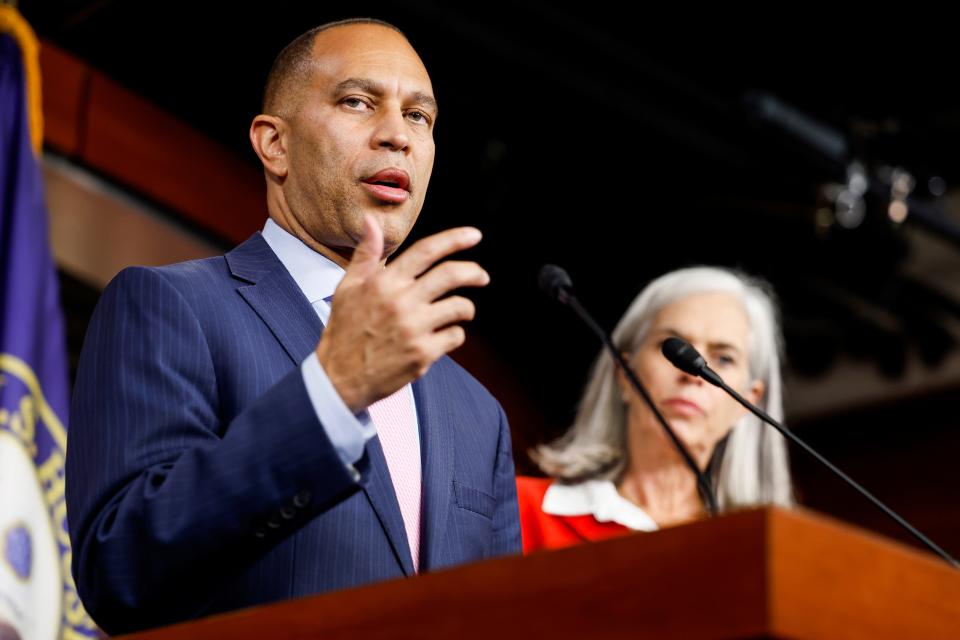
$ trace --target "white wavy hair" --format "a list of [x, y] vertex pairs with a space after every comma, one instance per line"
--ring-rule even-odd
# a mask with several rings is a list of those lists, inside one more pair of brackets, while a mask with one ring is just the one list
[[[613, 332], [613, 343], [621, 352], [634, 353], [646, 337], [656, 314], [664, 307], [692, 295], [704, 293], [729, 293], [743, 305], [750, 325], [749, 366], [750, 379], [763, 381], [765, 393], [758, 405], [779, 422], [783, 419], [781, 371], [782, 336], [772, 289], [766, 282], [739, 272], [715, 267], [700, 266], [673, 271], [653, 280], [635, 299]], [[618, 480], [625, 471], [627, 462], [627, 415], [615, 374], [615, 363], [606, 351], [601, 351], [594, 364], [573, 424], [566, 434], [554, 442], [536, 447], [530, 455], [545, 473], [561, 480], [572, 482], [594, 479]], [[794, 502], [785, 438], [748, 412], [732, 428], [724, 451], [717, 482], [717, 497], [721, 511], [767, 504], [791, 506]]]

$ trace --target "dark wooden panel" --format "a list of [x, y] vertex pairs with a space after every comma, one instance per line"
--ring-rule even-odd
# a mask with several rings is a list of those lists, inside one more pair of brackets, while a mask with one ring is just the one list
[[206, 137], [95, 71], [91, 83], [83, 161], [87, 164], [186, 216], [194, 222], [233, 242], [240, 242], [262, 225], [266, 218], [265, 190], [262, 174]]
[[89, 66], [48, 41], [43, 40], [40, 47], [40, 62], [42, 81], [42, 90], [44, 125], [44, 140], [47, 145], [68, 155], [79, 154], [82, 141], [82, 116], [85, 106], [85, 88], [91, 73]]

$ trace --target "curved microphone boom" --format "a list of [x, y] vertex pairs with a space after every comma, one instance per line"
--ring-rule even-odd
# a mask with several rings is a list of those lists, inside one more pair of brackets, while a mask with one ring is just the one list
[[698, 466], [689, 452], [676, 435], [656, 406], [644, 387], [604, 329], [599, 325], [579, 302], [573, 292], [572, 280], [563, 268], [548, 263], [540, 269], [538, 280], [539, 286], [546, 294], [572, 309], [591, 329], [600, 339], [639, 395], [643, 398], [683, 460], [695, 476], [699, 492], [709, 514], [714, 517], [718, 511], [715, 493], [710, 479]]
[[674, 366], [690, 375], [701, 377], [708, 382], [722, 389], [743, 406], [779, 432], [789, 440], [802, 448], [905, 529], [926, 546], [956, 568], [960, 568], [960, 563], [948, 554], [913, 526], [843, 472], [783, 425], [744, 398], [735, 390], [730, 387], [707, 365], [705, 360], [693, 346], [680, 338], [672, 337], [665, 340], [661, 348], [662, 353]]

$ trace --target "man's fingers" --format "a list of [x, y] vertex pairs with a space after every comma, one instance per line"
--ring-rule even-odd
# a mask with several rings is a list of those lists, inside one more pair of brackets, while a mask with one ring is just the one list
[[451, 254], [475, 246], [481, 239], [482, 235], [478, 229], [471, 227], [457, 227], [429, 236], [418, 241], [392, 262], [391, 269], [401, 275], [412, 279], [417, 277], [431, 267], [434, 263]]
[[430, 366], [441, 357], [463, 345], [466, 339], [466, 333], [463, 327], [455, 323], [472, 319], [474, 315], [474, 304], [465, 298], [454, 297], [431, 305], [431, 318], [430, 327], [439, 327], [422, 337], [421, 345], [426, 359], [418, 371], [418, 376], [423, 375]]
[[364, 218], [363, 237], [355, 249], [353, 255], [345, 273], [344, 280], [364, 280], [379, 270], [383, 254], [384, 245], [383, 232], [375, 217], [365, 213]]
[[423, 301], [430, 302], [460, 287], [481, 287], [489, 284], [490, 278], [486, 271], [475, 262], [459, 261], [447, 261], [438, 265], [420, 277], [416, 282], [415, 287], [416, 295]]
[[435, 360], [459, 347], [465, 342], [466, 336], [465, 330], [460, 325], [452, 325], [441, 330], [434, 332], [428, 339], [429, 348], [436, 354]]
[[428, 307], [428, 311], [422, 316], [428, 330], [442, 329], [452, 324], [472, 320], [475, 316], [475, 306], [473, 302], [463, 296], [453, 296], [432, 304]]

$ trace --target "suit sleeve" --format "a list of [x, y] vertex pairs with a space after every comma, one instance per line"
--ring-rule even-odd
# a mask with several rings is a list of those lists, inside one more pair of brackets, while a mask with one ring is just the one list
[[[320, 426], [297, 366], [227, 424], [221, 423], [217, 381], [207, 340], [193, 309], [160, 271], [140, 268], [124, 270], [107, 288], [92, 319], [81, 357], [73, 400], [67, 459], [67, 497], [73, 553], [73, 571], [81, 598], [95, 620], [113, 634], [198, 615], [207, 604], [211, 593], [317, 514], [348, 496], [358, 486]], [[257, 362], [237, 362], [237, 366], [257, 367]]]
[[493, 522], [493, 556], [517, 554], [521, 553], [522, 547], [514, 465], [508, 420], [498, 403], [499, 425], [499, 439], [494, 473], [495, 507]]
[[337, 451], [342, 463], [355, 472], [354, 464], [362, 457], [366, 443], [376, 435], [376, 429], [366, 409], [359, 414], [353, 414], [340, 397], [322, 367], [314, 351], [300, 364], [304, 384], [315, 413], [323, 426], [327, 436]]

